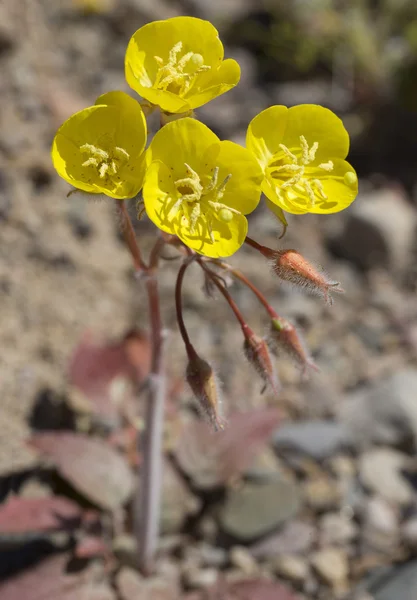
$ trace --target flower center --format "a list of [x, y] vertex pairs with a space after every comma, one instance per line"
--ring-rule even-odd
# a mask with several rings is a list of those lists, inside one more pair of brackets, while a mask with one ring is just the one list
[[[289, 195], [291, 191], [308, 195], [308, 206], [311, 208], [317, 200], [322, 201], [326, 201], [328, 197], [325, 192], [320, 178], [331, 172], [334, 167], [332, 160], [314, 167], [309, 167], [310, 163], [314, 162], [319, 143], [315, 141], [310, 147], [305, 137], [300, 135], [300, 147], [293, 152], [284, 144], [280, 144], [280, 151], [274, 156], [267, 169], [267, 175], [273, 184], [278, 195]], [[275, 185], [274, 180], [282, 180], [279, 186]]]
[[211, 241], [214, 243], [213, 231], [212, 230], [213, 218], [223, 223], [228, 223], [232, 221], [234, 214], [239, 214], [239, 211], [229, 207], [221, 202], [227, 184], [231, 177], [230, 173], [220, 184], [218, 180], [219, 167], [214, 168], [212, 177], [206, 185], [202, 184], [200, 176], [185, 162], [187, 177], [176, 180], [174, 184], [177, 191], [177, 199], [172, 209], [173, 217], [179, 213], [181, 226], [189, 227], [191, 234], [195, 234], [198, 222], [203, 217], [203, 223], [207, 228]]
[[[80, 149], [81, 153], [87, 155], [88, 157], [82, 164], [83, 167], [94, 167], [103, 183], [106, 184], [113, 183], [115, 178], [118, 179], [117, 174], [121, 167], [123, 167], [128, 161], [130, 157], [127, 151], [120, 147], [115, 146], [110, 150], [105, 150], [92, 144], [86, 143], [81, 146]], [[116, 187], [122, 185], [122, 181], [116, 182]]]
[[180, 58], [183, 47], [183, 43], [179, 40], [171, 49], [168, 56], [168, 60], [166, 63], [160, 56], [153, 56], [158, 65], [158, 69], [154, 86], [157, 89], [171, 92], [183, 97], [191, 88], [195, 83], [198, 74], [210, 70], [210, 66], [204, 64], [204, 59], [202, 55], [191, 51], [183, 54]]

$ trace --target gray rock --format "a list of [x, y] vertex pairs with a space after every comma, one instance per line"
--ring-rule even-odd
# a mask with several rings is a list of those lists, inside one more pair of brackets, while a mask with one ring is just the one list
[[349, 429], [357, 444], [363, 447], [367, 447], [376, 443], [394, 445], [399, 445], [412, 438], [417, 448], [417, 369], [409, 368], [398, 372], [377, 384], [371, 391], [360, 392], [349, 397], [340, 410], [340, 419]]
[[296, 484], [285, 480], [279, 480], [255, 485], [248, 483], [237, 489], [230, 490], [220, 514], [220, 523], [225, 532], [231, 535], [237, 540], [247, 542], [268, 533], [296, 514], [300, 508], [301, 502], [299, 489]]
[[393, 507], [383, 498], [378, 496], [370, 499], [366, 507], [363, 531], [363, 539], [370, 547], [376, 550], [385, 552], [396, 547], [399, 541], [399, 522], [397, 513]]
[[354, 521], [348, 515], [343, 512], [336, 512], [323, 515], [320, 522], [320, 540], [323, 545], [344, 545], [352, 541], [358, 535], [358, 527]]
[[402, 475], [400, 470], [406, 467], [408, 460], [407, 456], [397, 451], [387, 448], [375, 448], [364, 453], [359, 460], [359, 475], [361, 483], [368, 489], [383, 497], [386, 501], [391, 502], [397, 505], [405, 505], [411, 502], [414, 497], [414, 491], [412, 487]]
[[375, 580], [368, 590], [375, 600], [415, 600], [417, 587], [417, 560], [414, 560], [394, 568], [388, 573], [382, 571], [381, 578]]
[[362, 268], [367, 268], [379, 266], [392, 270], [396, 273], [403, 273], [409, 264], [417, 222], [417, 214], [414, 208], [405, 198], [401, 192], [393, 188], [387, 188], [361, 194], [348, 211], [341, 234], [334, 241], [340, 255], [352, 261]]
[[342, 423], [322, 420], [284, 425], [275, 433], [272, 442], [277, 453], [281, 453], [287, 450], [293, 450], [307, 455], [317, 460], [322, 460], [351, 444], [352, 437], [347, 427]]
[[300, 554], [309, 551], [314, 543], [316, 538], [316, 530], [314, 526], [306, 522], [295, 520], [284, 525], [281, 530], [270, 535], [261, 541], [254, 544], [250, 548], [252, 555], [261, 560], [273, 556], [289, 554]]
[[315, 552], [312, 556], [311, 561], [314, 568], [320, 577], [338, 593], [346, 590], [349, 570], [349, 565], [347, 555], [345, 551], [341, 549], [331, 547]]

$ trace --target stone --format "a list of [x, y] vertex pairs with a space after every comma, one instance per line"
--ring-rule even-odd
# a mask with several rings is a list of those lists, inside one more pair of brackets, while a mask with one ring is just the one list
[[369, 490], [383, 497], [386, 501], [391, 502], [397, 505], [406, 505], [413, 501], [414, 495], [414, 491], [411, 485], [402, 475], [400, 470], [406, 467], [408, 456], [389, 448], [375, 448], [362, 454], [359, 460], [359, 477], [362, 484]]
[[183, 573], [184, 580], [187, 585], [192, 588], [208, 588], [214, 585], [218, 578], [218, 570], [214, 568], [202, 568], [191, 566], [185, 569]]
[[161, 533], [165, 535], [175, 533], [180, 529], [187, 515], [195, 513], [200, 508], [200, 501], [191, 493], [173, 467], [167, 462], [165, 462], [163, 471], [161, 521]]
[[310, 550], [316, 539], [316, 528], [309, 523], [297, 520], [293, 520], [283, 526], [281, 530], [274, 533], [250, 547], [251, 554], [260, 560], [273, 556], [289, 554], [301, 554]]
[[416, 400], [417, 378], [417, 369], [411, 367], [396, 372], [384, 380], [377, 383], [373, 389], [353, 394], [345, 400], [339, 414], [340, 419], [348, 428], [357, 445], [365, 448], [375, 444], [396, 445], [402, 445], [411, 439], [417, 448], [417, 404]]
[[273, 437], [273, 445], [278, 454], [290, 450], [299, 452], [307, 455], [317, 460], [322, 460], [331, 456], [338, 451], [351, 445], [351, 435], [349, 430], [345, 424], [332, 421], [321, 420], [301, 423], [285, 424], [279, 428]]
[[341, 549], [330, 547], [314, 553], [311, 559], [311, 563], [318, 574], [326, 584], [330, 585], [335, 591], [340, 592], [347, 588], [347, 583], [349, 571], [349, 565], [346, 553]]
[[247, 548], [240, 546], [234, 546], [230, 551], [230, 561], [232, 565], [240, 569], [245, 575], [252, 576], [259, 572], [259, 568], [257, 563]]
[[341, 505], [342, 497], [342, 491], [337, 481], [325, 476], [320, 476], [306, 482], [303, 488], [307, 504], [314, 510], [320, 512], [337, 508]]
[[340, 545], [344, 546], [355, 539], [358, 533], [358, 528], [354, 521], [348, 515], [343, 512], [335, 512], [333, 513], [327, 513], [321, 518], [319, 526], [320, 530], [320, 541], [324, 546], [331, 545], [339, 546]]
[[220, 524], [224, 531], [239, 541], [247, 542], [267, 534], [292, 517], [296, 515], [301, 505], [300, 491], [296, 484], [288, 480], [280, 479], [270, 482], [254, 484], [248, 483], [239, 488], [230, 490], [220, 513]]
[[332, 243], [338, 255], [353, 262], [358, 266], [365, 269], [380, 266], [397, 274], [403, 274], [409, 265], [417, 221], [417, 213], [401, 192], [393, 187], [361, 193], [346, 215], [341, 232], [333, 238]]
[[388, 573], [382, 572], [380, 578], [375, 580], [369, 587], [368, 591], [374, 600], [415, 600], [417, 587], [417, 560], [413, 560], [393, 568]]
[[379, 551], [389, 551], [393, 548], [396, 548], [399, 542], [399, 537], [400, 531], [398, 517], [393, 507], [382, 497], [376, 496], [369, 500], [365, 509], [364, 522], [362, 534], [364, 542], [372, 548]]
[[305, 581], [309, 574], [309, 566], [304, 558], [294, 555], [284, 555], [277, 557], [272, 566], [277, 575], [288, 579], [296, 583], [301, 583]]
[[417, 516], [414, 516], [404, 522], [401, 529], [402, 537], [408, 546], [414, 550], [417, 550]]

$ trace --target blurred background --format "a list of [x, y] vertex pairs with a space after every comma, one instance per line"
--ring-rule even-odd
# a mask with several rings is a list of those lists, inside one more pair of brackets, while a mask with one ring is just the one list
[[[416, 600], [417, 592], [417, 3], [409, 0], [0, 0], [0, 557], [0, 600], [92, 599], [285, 600], [305, 599]], [[263, 291], [276, 310], [299, 327], [321, 372], [305, 377], [285, 358], [276, 363], [284, 389], [278, 399], [267, 395], [244, 361], [240, 330], [222, 297], [206, 298], [197, 267], [187, 275], [184, 300], [186, 321], [198, 352], [213, 363], [223, 384], [224, 413], [230, 416], [230, 427], [216, 438], [193, 419], [189, 391], [181, 385], [186, 356], [176, 327], [173, 291], [178, 263], [165, 262], [160, 277], [167, 345], [170, 395], [167, 402], [162, 530], [157, 574], [147, 581], [137, 573], [129, 513], [134, 467], [141, 462], [134, 449], [135, 427], [141, 409], [130, 386], [133, 374], [145, 378], [148, 357], [146, 297], [136, 281], [111, 202], [88, 202], [77, 196], [66, 199], [68, 187], [52, 170], [49, 150], [56, 128], [74, 112], [92, 104], [100, 94], [115, 89], [129, 91], [124, 79], [124, 53], [131, 34], [146, 22], [183, 14], [211, 20], [219, 30], [226, 56], [238, 59], [242, 70], [240, 86], [198, 110], [196, 115], [221, 137], [244, 143], [247, 124], [259, 111], [273, 104], [319, 103], [340, 115], [352, 138], [349, 158], [360, 178], [360, 195], [350, 208], [337, 215], [289, 217], [289, 230], [281, 241], [279, 225], [262, 206], [250, 218], [250, 236], [271, 247], [294, 248], [326, 270], [347, 291], [329, 308], [318, 298], [301, 295], [278, 284], [261, 257], [245, 247], [231, 260]], [[251, 326], [262, 335], [268, 322], [250, 292], [236, 284], [230, 289]], [[156, 232], [147, 219], [135, 224], [141, 245], [149, 249]]]

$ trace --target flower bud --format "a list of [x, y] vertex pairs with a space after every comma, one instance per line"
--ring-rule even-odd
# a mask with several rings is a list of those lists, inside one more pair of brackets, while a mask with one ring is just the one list
[[272, 319], [268, 340], [270, 346], [272, 351], [277, 354], [284, 354], [294, 361], [298, 366], [302, 368], [303, 374], [309, 366], [317, 371], [319, 370], [309, 354], [304, 342], [294, 326], [284, 318], [278, 317]]
[[330, 292], [344, 293], [339, 283], [328, 279], [327, 275], [309, 262], [299, 253], [295, 250], [291, 249], [276, 251], [271, 258], [272, 268], [278, 277], [294, 285], [305, 289], [310, 292], [323, 296], [326, 303], [331, 305], [333, 302]]
[[246, 357], [249, 362], [253, 366], [264, 382], [266, 386], [270, 387], [274, 394], [278, 394], [280, 390], [280, 384], [273, 363], [268, 346], [265, 340], [258, 336], [252, 331], [252, 330], [248, 329], [245, 333], [245, 337], [243, 349]]
[[219, 431], [224, 429], [225, 421], [220, 413], [221, 407], [220, 393], [217, 379], [211, 365], [195, 353], [190, 356], [186, 371], [186, 379], [204, 414], [209, 420], [215, 431]]

